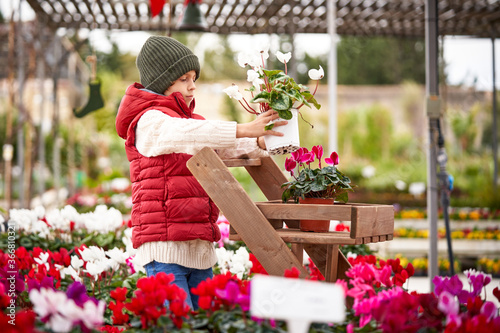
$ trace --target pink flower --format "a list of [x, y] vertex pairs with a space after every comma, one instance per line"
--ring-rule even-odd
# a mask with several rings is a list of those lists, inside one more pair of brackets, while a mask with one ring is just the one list
[[312, 151], [316, 157], [319, 161], [319, 168], [321, 168], [321, 159], [323, 155], [323, 149], [322, 145], [312, 146]]
[[217, 221], [217, 224], [219, 228], [221, 233], [221, 237], [218, 243], [219, 248], [223, 248], [225, 243], [229, 242], [230, 225], [228, 221], [224, 216], [220, 216]]
[[303, 155], [308, 152], [307, 148], [301, 147], [299, 149], [294, 152], [291, 153], [293, 160], [297, 161], [295, 162], [300, 162], [302, 155]]
[[290, 172], [291, 175], [294, 176], [294, 170], [297, 164], [296, 161], [291, 158], [286, 158], [285, 163], [285, 169]]
[[480, 313], [486, 316], [490, 320], [496, 317], [497, 317], [497, 312], [498, 312], [497, 308], [493, 302], [487, 301], [486, 301], [481, 308]]
[[453, 315], [457, 315], [459, 311], [459, 304], [458, 300], [456, 300], [454, 296], [447, 291], [443, 291], [439, 296], [439, 298], [438, 309], [444, 313], [448, 316]]
[[337, 153], [336, 152], [332, 152], [329, 158], [325, 158], [325, 162], [330, 165], [338, 165], [339, 163], [339, 157]]

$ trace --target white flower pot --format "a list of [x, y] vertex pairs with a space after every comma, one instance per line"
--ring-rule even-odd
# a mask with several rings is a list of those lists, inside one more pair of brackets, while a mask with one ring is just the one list
[[[290, 153], [295, 151], [300, 148], [299, 130], [298, 123], [298, 109], [292, 109], [292, 119], [288, 120], [288, 124], [281, 126], [273, 128], [273, 130], [284, 133], [284, 136], [265, 135], [264, 138], [266, 146], [266, 150], [272, 155], [282, 155]], [[279, 118], [272, 122], [281, 121], [285, 119]]]

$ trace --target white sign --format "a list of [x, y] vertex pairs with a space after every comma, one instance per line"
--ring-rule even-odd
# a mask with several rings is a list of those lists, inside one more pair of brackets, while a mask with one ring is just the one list
[[343, 288], [335, 284], [318, 281], [313, 281], [261, 275], [255, 275], [251, 281], [251, 302], [250, 311], [253, 317], [268, 318], [288, 321], [288, 331], [294, 333], [301, 333], [308, 332], [310, 323], [315, 322], [342, 322], [345, 318], [345, 297]]

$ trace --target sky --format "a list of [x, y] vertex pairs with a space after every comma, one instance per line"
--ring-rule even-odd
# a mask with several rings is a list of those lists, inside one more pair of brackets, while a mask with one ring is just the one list
[[[453, 85], [463, 84], [467, 86], [475, 86], [478, 90], [491, 91], [493, 87], [492, 39], [476, 39], [468, 37], [454, 36], [446, 36], [443, 41], [444, 58], [447, 65], [445, 70], [448, 76], [449, 83]], [[295, 39], [296, 52], [305, 50], [312, 55], [323, 54], [327, 53], [330, 46], [330, 38], [327, 34], [299, 35]], [[142, 45], [149, 35], [144, 32], [116, 32], [111, 35], [112, 40], [116, 42], [122, 52], [138, 53]], [[232, 48], [237, 52], [245, 49], [259, 46], [263, 42], [268, 41], [271, 37], [260, 35], [232, 35], [229, 40]], [[102, 31], [94, 31], [90, 38], [95, 48], [104, 51], [110, 50], [111, 46]], [[500, 91], [500, 37], [495, 41], [496, 81], [496, 89]], [[5, 1], [0, 0], [0, 9], [5, 17], [10, 17], [13, 8], [17, 8], [18, 0]], [[198, 50], [193, 50], [197, 55], [203, 48], [214, 46], [214, 35], [205, 33], [198, 46]], [[22, 9], [23, 19], [32, 19], [34, 14], [28, 4], [24, 1]]]

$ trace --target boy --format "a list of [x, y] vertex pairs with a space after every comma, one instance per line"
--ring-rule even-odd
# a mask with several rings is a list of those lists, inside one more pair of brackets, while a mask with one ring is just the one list
[[[278, 114], [271, 110], [262, 114], [252, 122], [241, 124], [234, 122], [205, 120], [194, 112], [195, 103], [194, 99], [195, 83], [199, 76], [200, 70], [198, 59], [187, 47], [171, 37], [152, 36], [146, 41], [137, 58], [136, 64], [139, 71], [141, 84], [137, 83], [129, 86], [121, 102], [116, 120], [117, 133], [125, 140], [126, 155], [130, 162], [130, 175], [132, 183], [132, 196], [133, 206], [131, 216], [133, 231], [132, 241], [139, 260], [145, 267], [148, 276], [163, 272], [174, 275], [176, 284], [187, 292], [186, 302], [193, 309], [198, 309], [198, 297], [189, 291], [202, 281], [213, 276], [212, 267], [217, 261], [213, 242], [220, 240], [220, 232], [216, 223], [219, 213], [218, 209], [186, 167], [187, 160], [206, 145], [216, 149], [225, 158], [235, 158], [241, 155], [256, 157], [266, 154], [263, 135], [282, 136], [280, 132], [264, 129], [270, 121], [278, 118]], [[274, 128], [286, 124], [286, 120], [276, 123]]]

